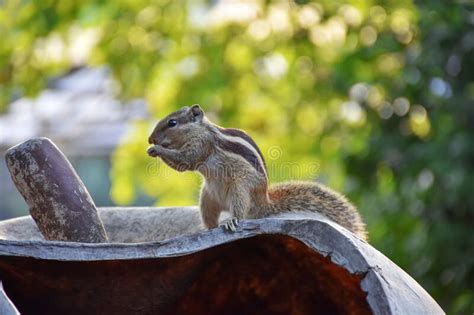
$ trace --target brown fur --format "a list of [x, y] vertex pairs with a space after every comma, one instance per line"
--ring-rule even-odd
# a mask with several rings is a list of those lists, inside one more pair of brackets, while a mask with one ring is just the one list
[[[148, 154], [154, 157], [158, 156], [171, 167], [179, 171], [198, 171], [204, 176], [204, 183], [201, 190], [200, 201], [201, 217], [206, 228], [217, 228], [219, 216], [222, 211], [229, 211], [232, 217], [239, 219], [255, 219], [287, 212], [317, 212], [346, 228], [363, 239], [368, 239], [365, 226], [357, 210], [345, 197], [322, 185], [311, 182], [287, 182], [268, 187], [268, 183], [264, 159], [256, 144], [245, 132], [235, 129], [225, 129], [211, 123], [198, 105], [185, 107], [169, 115], [158, 123], [149, 139], [149, 143], [154, 145], [148, 149]], [[168, 127], [169, 119], [175, 119], [178, 124], [173, 127]]]

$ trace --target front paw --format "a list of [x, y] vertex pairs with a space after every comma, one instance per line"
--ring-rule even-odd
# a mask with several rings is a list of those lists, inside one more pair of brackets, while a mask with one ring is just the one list
[[161, 150], [162, 152], [163, 147], [159, 145], [152, 145], [154, 146], [150, 146], [147, 150], [147, 154], [152, 157], [155, 157], [160, 156]]
[[236, 232], [239, 225], [239, 219], [235, 218], [231, 218], [224, 221], [223, 222], [221, 225], [224, 229], [225, 230], [231, 232]]

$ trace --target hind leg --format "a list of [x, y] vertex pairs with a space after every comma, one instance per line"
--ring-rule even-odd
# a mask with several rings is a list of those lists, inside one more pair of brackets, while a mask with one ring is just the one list
[[201, 216], [204, 226], [208, 229], [217, 228], [218, 224], [219, 217], [222, 210], [219, 205], [212, 197], [207, 191], [204, 186], [201, 192], [200, 205], [200, 210]]
[[247, 217], [250, 207], [250, 199], [249, 192], [245, 189], [236, 186], [230, 189], [229, 194], [231, 197], [230, 201], [231, 205], [229, 210], [230, 210], [231, 217], [221, 225], [228, 231], [234, 232], [238, 229], [239, 221]]

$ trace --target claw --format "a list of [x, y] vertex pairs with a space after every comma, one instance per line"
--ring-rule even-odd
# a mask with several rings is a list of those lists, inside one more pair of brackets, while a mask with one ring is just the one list
[[232, 219], [225, 220], [221, 226], [225, 229], [224, 230], [232, 232], [236, 232], [237, 229], [239, 225], [239, 220], [236, 218], [230, 218]]

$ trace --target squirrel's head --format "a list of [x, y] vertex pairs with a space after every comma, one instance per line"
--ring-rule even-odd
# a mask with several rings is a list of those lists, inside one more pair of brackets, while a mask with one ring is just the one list
[[190, 107], [186, 106], [170, 114], [158, 122], [148, 140], [149, 144], [155, 144], [174, 149], [181, 148], [194, 134], [199, 134], [202, 129], [202, 123], [205, 118], [204, 111], [197, 104]]

